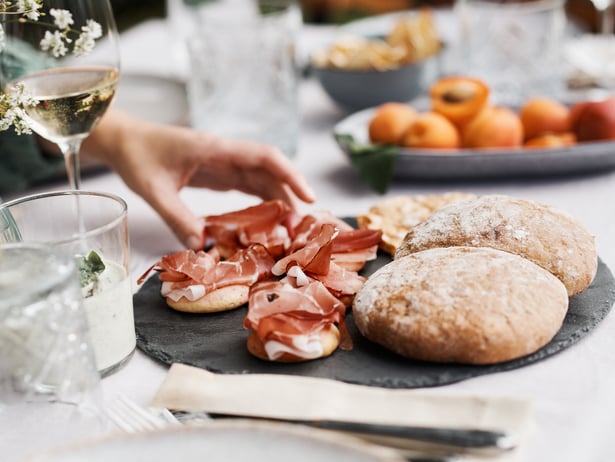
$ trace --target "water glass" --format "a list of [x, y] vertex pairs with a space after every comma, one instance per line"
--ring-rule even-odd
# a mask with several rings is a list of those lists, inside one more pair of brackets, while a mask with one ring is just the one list
[[565, 89], [562, 66], [562, 46], [566, 20], [563, 0], [458, 0], [456, 6], [460, 22], [460, 47], [457, 65], [464, 67], [461, 72], [483, 79], [492, 89], [492, 100], [497, 104], [518, 107], [532, 96], [546, 96], [558, 99], [562, 97]]
[[[82, 298], [76, 261], [73, 256], [51, 246], [20, 242], [0, 245], [0, 349], [2, 356], [0, 368], [0, 438], [3, 460], [21, 460], [22, 456], [67, 441], [93, 435], [105, 428], [101, 417], [101, 400], [100, 377], [97, 370]], [[23, 433], [29, 434], [28, 445], [23, 444]]]
[[296, 152], [299, 126], [298, 85], [300, 75], [297, 52], [297, 42], [302, 22], [301, 11], [297, 4], [287, 1], [214, 0], [206, 3], [198, 9], [198, 30], [188, 39], [188, 53], [190, 57], [191, 75], [188, 82], [188, 91], [192, 127], [219, 135], [274, 145], [291, 158]]
[[4, 405], [23, 402], [55, 400], [80, 404], [84, 394], [96, 388], [98, 380], [86, 317], [82, 307], [82, 300], [76, 263], [72, 256], [49, 246], [35, 244], [16, 243], [0, 245], [0, 349], [4, 358], [0, 362], [0, 402]]
[[23, 197], [0, 205], [0, 242], [11, 242], [18, 241], [47, 243], [74, 256], [79, 267], [83, 306], [87, 317], [97, 368], [102, 377], [119, 369], [131, 358], [136, 346], [131, 284], [129, 277], [129, 247], [126, 203], [120, 198], [112, 194], [84, 191], [62, 191]]

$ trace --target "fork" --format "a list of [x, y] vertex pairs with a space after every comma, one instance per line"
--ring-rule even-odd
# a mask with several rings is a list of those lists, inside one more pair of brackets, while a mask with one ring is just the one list
[[[149, 431], [165, 428], [171, 426], [176, 426], [187, 423], [212, 420], [207, 413], [180, 413], [176, 416], [165, 408], [143, 407], [139, 405], [124, 395], [118, 395], [115, 401], [106, 406], [104, 413], [118, 428], [128, 433], [133, 433]], [[408, 461], [415, 462], [453, 462], [459, 460], [450, 455], [428, 455], [412, 451], [405, 451], [405, 455]]]
[[180, 425], [180, 421], [166, 408], [143, 407], [137, 404], [127, 397], [123, 395], [119, 395], [116, 400], [105, 407], [104, 413], [117, 427], [126, 432], [131, 433], [161, 429], [169, 426]]

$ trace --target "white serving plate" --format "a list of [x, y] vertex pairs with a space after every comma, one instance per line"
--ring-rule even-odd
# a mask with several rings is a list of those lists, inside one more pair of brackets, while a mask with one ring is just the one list
[[[438, 150], [399, 148], [395, 163], [394, 176], [400, 178], [425, 179], [466, 179], [551, 176], [570, 175], [599, 172], [615, 169], [615, 141], [577, 143], [573, 146], [558, 148], [504, 149], [486, 149], [480, 150], [470, 149]], [[333, 131], [334, 135], [351, 135], [359, 145], [369, 145], [368, 124], [376, 108], [369, 108], [353, 113], [335, 125]], [[337, 141], [341, 148], [350, 156], [349, 145]]]
[[46, 453], [28, 460], [28, 462], [167, 462], [173, 461], [192, 462], [262, 461], [271, 462], [327, 462], [403, 462], [403, 458], [392, 450], [368, 444], [352, 437], [301, 426], [234, 419], [191, 426], [172, 427], [164, 430], [133, 434], [121, 434]]

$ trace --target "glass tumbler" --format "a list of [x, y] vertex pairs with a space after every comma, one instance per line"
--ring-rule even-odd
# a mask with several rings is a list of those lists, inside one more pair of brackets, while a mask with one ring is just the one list
[[196, 31], [188, 40], [191, 73], [188, 83], [188, 95], [192, 126], [199, 130], [233, 138], [253, 141], [276, 146], [290, 158], [296, 154], [300, 119], [298, 98], [299, 70], [297, 42], [302, 23], [301, 9], [293, 1], [267, 0], [215, 0], [205, 2], [195, 12], [197, 23]]
[[81, 402], [84, 394], [96, 388], [98, 381], [86, 318], [83, 309], [76, 263], [72, 256], [49, 246], [23, 243], [0, 244], [0, 348], [3, 358], [0, 362], [0, 403], [5, 405], [23, 402], [58, 400], [77, 404]]
[[102, 377], [119, 369], [129, 360], [135, 350], [136, 344], [131, 284], [129, 278], [129, 246], [126, 203], [120, 198], [111, 194], [86, 191], [61, 191], [28, 196], [0, 204], [0, 242], [11, 242], [18, 241], [47, 243], [74, 256], [79, 270], [83, 304], [89, 327], [97, 368]]
[[519, 108], [530, 97], [543, 96], [561, 99], [565, 89], [562, 65], [562, 45], [566, 22], [564, 0], [457, 0], [456, 8], [460, 24], [460, 46], [458, 60], [458, 72], [480, 78], [491, 88], [492, 99], [496, 104]]
[[[55, 247], [41, 244], [20, 242], [0, 245], [0, 349], [2, 356], [0, 363], [0, 438], [3, 460], [21, 460], [25, 456], [59, 444], [93, 436], [105, 428], [100, 406], [101, 400], [100, 377], [97, 370], [82, 298], [76, 261], [73, 256]], [[26, 434], [28, 444], [23, 443]]]

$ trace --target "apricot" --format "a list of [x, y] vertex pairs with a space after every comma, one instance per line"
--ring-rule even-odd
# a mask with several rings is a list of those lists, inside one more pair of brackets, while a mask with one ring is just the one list
[[465, 126], [462, 132], [462, 146], [468, 148], [520, 147], [524, 139], [523, 132], [523, 126], [519, 116], [512, 110], [506, 107], [496, 106], [489, 106], [482, 111]]
[[451, 149], [459, 148], [460, 144], [460, 135], [456, 127], [447, 118], [440, 114], [433, 112], [426, 112], [418, 115], [405, 134], [402, 140], [402, 145], [406, 147], [421, 148], [428, 148]]
[[370, 120], [368, 127], [369, 138], [373, 143], [384, 144], [399, 144], [404, 134], [412, 122], [414, 121], [418, 114], [411, 106], [403, 103], [390, 102], [383, 104], [377, 108], [375, 113]]
[[524, 147], [529, 148], [553, 148], [570, 146], [576, 144], [576, 135], [571, 132], [565, 132], [563, 133], [545, 133], [529, 139], [524, 143]]
[[573, 132], [576, 134], [578, 141], [594, 141], [615, 139], [615, 97], [610, 98], [602, 101], [578, 103], [580, 107], [573, 107], [571, 120]]
[[467, 123], [478, 114], [487, 106], [490, 92], [489, 87], [481, 80], [469, 77], [451, 76], [442, 78], [437, 81], [430, 87], [429, 91], [432, 107], [432, 111], [441, 114], [454, 123], [456, 126], [461, 127]]
[[537, 97], [529, 100], [521, 107], [519, 115], [523, 125], [525, 140], [531, 139], [543, 134], [550, 133], [562, 133], [570, 130], [569, 112], [569, 108], [565, 105], [555, 100], [544, 97]]

